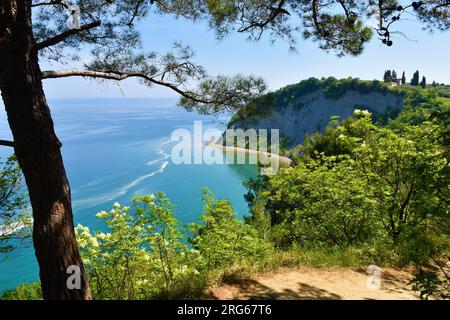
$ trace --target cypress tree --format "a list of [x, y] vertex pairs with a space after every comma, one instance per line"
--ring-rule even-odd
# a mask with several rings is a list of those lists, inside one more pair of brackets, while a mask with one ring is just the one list
[[392, 70], [392, 79], [397, 79], [397, 74], [395, 70]]
[[411, 80], [411, 85], [414, 86], [418, 86], [419, 84], [419, 71], [417, 71], [413, 74], [413, 78]]
[[423, 76], [421, 81], [420, 84], [421, 87], [424, 88], [426, 87], [426, 78], [427, 77]]
[[385, 82], [391, 82], [392, 80], [392, 75], [391, 70], [387, 70], [385, 76]]

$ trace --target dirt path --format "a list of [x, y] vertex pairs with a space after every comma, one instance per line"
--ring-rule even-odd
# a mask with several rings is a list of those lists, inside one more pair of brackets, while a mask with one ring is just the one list
[[347, 268], [333, 269], [321, 269], [301, 268], [303, 269], [280, 271], [275, 273], [262, 275], [233, 284], [229, 284], [212, 289], [205, 293], [205, 299], [279, 299], [283, 300], [320, 299], [342, 299], [377, 300], [419, 299], [418, 295], [410, 290], [408, 283], [412, 276], [411, 272], [405, 270], [383, 269], [381, 273], [381, 287], [377, 289], [369, 289], [367, 285], [368, 275], [364, 269], [351, 269]]

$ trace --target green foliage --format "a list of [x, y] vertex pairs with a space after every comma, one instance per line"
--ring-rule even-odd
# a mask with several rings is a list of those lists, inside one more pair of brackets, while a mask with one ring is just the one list
[[448, 264], [450, 260], [450, 256], [448, 256], [440, 261], [435, 261], [436, 263], [434, 267], [427, 270], [421, 269], [410, 283], [413, 285], [413, 290], [418, 291], [422, 299], [428, 299], [431, 297], [441, 299], [450, 300], [450, 272]]
[[418, 86], [419, 84], [419, 71], [417, 71], [413, 74], [413, 78], [411, 80], [411, 86]]
[[395, 262], [397, 256], [395, 252], [384, 246], [378, 246], [368, 245], [341, 247], [341, 246], [326, 245], [298, 246], [294, 245], [286, 249], [274, 251], [264, 259], [256, 261], [245, 259], [218, 271], [217, 280], [216, 284], [225, 283], [234, 283], [239, 280], [246, 279], [256, 274], [277, 271], [282, 268], [297, 268], [302, 267], [325, 268], [333, 268], [340, 267], [344, 268], [353, 267], [364, 268], [371, 264], [375, 264], [381, 267], [388, 266], [392, 266]]
[[361, 243], [374, 236], [379, 226], [376, 222], [368, 223], [375, 220], [374, 215], [376, 203], [371, 193], [373, 192], [364, 177], [354, 170], [355, 162], [351, 159], [339, 159], [323, 156], [318, 160], [303, 164], [284, 170], [282, 175], [276, 176], [270, 180], [269, 189], [271, 193], [261, 193], [262, 197], [270, 198], [273, 208], [273, 213], [283, 229], [286, 229], [288, 243], [324, 243], [345, 246]]
[[193, 235], [191, 240], [193, 248], [197, 249], [206, 261], [208, 271], [214, 268], [219, 268], [244, 259], [252, 258], [257, 260], [265, 258], [268, 253], [270, 253], [271, 245], [259, 237], [256, 229], [249, 225], [235, 218], [236, 214], [227, 200], [214, 200], [214, 195], [206, 190], [204, 192], [204, 200], [205, 204], [204, 213], [201, 217], [203, 224], [192, 224], [191, 228]]
[[420, 81], [420, 85], [424, 90], [426, 87], [426, 78], [427, 77], [423, 76], [421, 82]]
[[450, 98], [450, 86], [449, 86], [442, 85], [437, 88], [437, 95], [444, 98]]
[[189, 111], [196, 110], [202, 114], [213, 114], [225, 111], [234, 112], [241, 110], [246, 104], [253, 104], [254, 100], [259, 98], [266, 90], [266, 85], [263, 79], [250, 76], [246, 77], [242, 75], [238, 75], [231, 77], [219, 76], [212, 78], [205, 78], [200, 84], [197, 90], [183, 96], [179, 101], [179, 105], [185, 108]]
[[[79, 61], [81, 49], [86, 62], [80, 72], [89, 77], [89, 72], [96, 72], [94, 78], [108, 80], [123, 80], [118, 75], [137, 78], [140, 83], [149, 87], [159, 85], [172, 89], [182, 96], [179, 104], [190, 110], [195, 108], [204, 113], [214, 113], [220, 111], [236, 110], [262, 94], [266, 87], [262, 78], [239, 75], [228, 77], [221, 75], [214, 77], [208, 75], [203, 67], [195, 62], [194, 53], [190, 47], [179, 42], [175, 42], [172, 49], [165, 53], [143, 51], [143, 36], [136, 26], [151, 15], [173, 15], [192, 20], [207, 19], [211, 16], [209, 10], [215, 13], [221, 12], [222, 16], [229, 12], [222, 6], [208, 6], [205, 1], [133, 1], [125, 0], [107, 1], [85, 0], [77, 3], [77, 10], [73, 9], [70, 3], [56, 1], [32, 6], [32, 32], [37, 43], [44, 44], [38, 51], [41, 59], [63, 63]], [[79, 26], [68, 29], [68, 16], [79, 22]], [[48, 44], [47, 39], [61, 38], [54, 43]], [[193, 87], [193, 82], [199, 85]]]
[[391, 82], [393, 77], [392, 74], [391, 70], [386, 70], [383, 77], [383, 81], [386, 82]]
[[323, 92], [324, 96], [329, 99], [336, 100], [340, 98], [348, 91], [354, 91], [363, 94], [368, 94], [372, 92], [380, 92], [384, 94], [390, 93], [399, 94], [403, 94], [402, 90], [392, 87], [387, 84], [377, 80], [370, 81], [366, 81], [354, 78], [337, 79], [333, 77], [319, 79], [311, 77], [296, 84], [286, 86], [274, 92], [268, 93], [248, 104], [237, 112], [230, 121], [230, 125], [238, 121], [245, 123], [250, 122], [255, 119], [270, 116], [273, 110], [280, 110], [287, 107], [291, 107], [300, 110], [305, 104], [301, 101], [306, 95], [318, 92]]
[[187, 244], [182, 241], [183, 234], [179, 228], [178, 223], [173, 216], [173, 207], [161, 192], [154, 196], [141, 196], [134, 199], [132, 209], [116, 203], [110, 212], [103, 211], [97, 214], [98, 218], [104, 220], [111, 233], [95, 232], [91, 233], [88, 227], [78, 226], [76, 232], [83, 259], [89, 275], [91, 290], [95, 299], [113, 299], [186, 298], [196, 293], [200, 273], [195, 267], [195, 261], [199, 259], [198, 252], [189, 250]]
[[228, 125], [231, 126], [236, 122], [241, 121], [244, 127], [245, 127], [247, 123], [257, 119], [259, 117], [266, 117], [270, 116], [272, 111], [270, 106], [274, 103], [274, 99], [275, 95], [274, 93], [268, 93], [255, 99], [249, 103], [244, 107], [240, 109], [234, 114], [230, 120]]
[[395, 252], [386, 246], [369, 244], [354, 245], [345, 247], [334, 245], [315, 245], [293, 246], [274, 255], [282, 258], [277, 267], [289, 267], [304, 266], [324, 268], [333, 268], [340, 267], [344, 268], [351, 267], [366, 267], [372, 264], [382, 267], [395, 265], [397, 260]]
[[96, 215], [105, 222], [110, 232], [91, 232], [88, 227], [78, 226], [76, 232], [85, 265], [89, 275], [91, 290], [95, 299], [183, 299], [199, 297], [211, 274], [222, 268], [226, 268], [242, 259], [250, 261], [260, 260], [270, 252], [271, 244], [259, 238], [257, 231], [237, 219], [229, 202], [225, 200], [215, 200], [212, 194], [205, 191], [205, 212], [201, 219], [203, 223], [190, 225], [192, 233], [190, 239], [174, 217], [173, 206], [162, 192], [154, 195], [136, 197], [131, 208], [115, 203], [111, 212], [102, 211]]
[[35, 283], [21, 284], [13, 290], [8, 290], [4, 291], [2, 295], [0, 296], [0, 300], [41, 300], [43, 299], [42, 295], [41, 286], [40, 282], [33, 282]]
[[[307, 137], [304, 143], [290, 152], [296, 163], [273, 176], [264, 176], [247, 183], [251, 215], [243, 221], [236, 219], [236, 214], [228, 201], [214, 198], [206, 189], [204, 193], [204, 211], [200, 222], [191, 224], [188, 229], [183, 228], [174, 217], [173, 206], [163, 193], [135, 198], [131, 208], [115, 204], [110, 212], [101, 211], [97, 216], [105, 222], [110, 232], [91, 232], [88, 227], [77, 226], [77, 235], [95, 299], [175, 299], [198, 298], [206, 286], [244, 278], [256, 272], [271, 271], [281, 267], [311, 266], [328, 267], [336, 266], [399, 265], [413, 264], [421, 270], [411, 283], [424, 299], [429, 297], [448, 298], [448, 255], [450, 246], [449, 187], [449, 122], [450, 106], [438, 101], [435, 90], [407, 89], [404, 110], [394, 119], [376, 123], [368, 110], [355, 110], [353, 116], [341, 122], [334, 116], [325, 132]], [[26, 285], [5, 293], [3, 299], [28, 298], [33, 299], [41, 296], [32, 286]], [[340, 86], [348, 86], [352, 81], [336, 85], [336, 80], [327, 79], [329, 88], [336, 93], [341, 92]]]
[[[398, 75], [396, 71], [394, 70], [386, 70], [383, 77], [383, 81], [389, 83], [393, 81], [398, 79]], [[401, 84], [405, 84], [406, 80], [405, 76], [405, 72], [403, 72], [401, 80]]]
[[[396, 22], [405, 11], [412, 11], [427, 28], [445, 30], [449, 28], [448, 4], [414, 2], [417, 6], [398, 6], [396, 1], [379, 2], [378, 9], [374, 10], [373, 1], [306, 1], [290, 0], [276, 1], [254, 0], [231, 0], [185, 1], [176, 0], [142, 1], [117, 0], [113, 1], [82, 0], [78, 2], [76, 11], [68, 2], [56, 1], [29, 4], [31, 29], [41, 59], [63, 63], [78, 61], [82, 51], [85, 69], [71, 74], [100, 78], [107, 80], [134, 77], [147, 86], [160, 85], [172, 89], [184, 97], [179, 103], [189, 109], [197, 108], [201, 112], [213, 113], [223, 109], [236, 111], [263, 92], [266, 87], [260, 78], [238, 76], [228, 78], [224, 76], [210, 77], [200, 65], [194, 63], [192, 50], [187, 46], [176, 44], [172, 50], [164, 54], [143, 51], [144, 43], [138, 25], [153, 15], [171, 15], [193, 21], [204, 20], [215, 31], [219, 39], [234, 31], [245, 33], [253, 40], [259, 40], [268, 32], [273, 40], [282, 39], [295, 47], [298, 30], [302, 30], [303, 38], [314, 40], [322, 50], [333, 50], [339, 56], [361, 54], [365, 46], [373, 37], [373, 28], [367, 25], [367, 18], [380, 13], [379, 24], [375, 29], [383, 43], [389, 46], [393, 44], [389, 30], [392, 23]], [[198, 88], [191, 88], [192, 79], [199, 84]], [[77, 22], [69, 28], [68, 21]]]
[[338, 80], [331, 77], [324, 80], [324, 84], [325, 88], [324, 92], [326, 97], [332, 99], [338, 99], [344, 95], [348, 91], [355, 91], [362, 94], [368, 94], [372, 92], [380, 92], [385, 93], [390, 92], [399, 93], [396, 90], [381, 82], [377, 80], [370, 81], [366, 81], [360, 80], [356, 78], [349, 78]]
[[444, 103], [444, 104], [438, 99], [434, 90], [423, 90], [416, 88], [410, 88], [405, 96], [404, 109], [394, 120], [389, 122], [389, 127], [397, 130], [404, 131], [409, 126], [415, 126], [427, 121], [432, 120], [435, 124], [439, 124], [441, 127], [441, 133], [445, 133], [445, 120], [450, 109], [448, 105]]
[[397, 74], [395, 70], [392, 70], [392, 77], [393, 79], [397, 79]]
[[20, 168], [14, 155], [12, 155], [4, 162], [0, 162], [0, 246], [0, 259], [4, 254], [12, 251], [18, 244], [30, 237], [31, 218], [27, 211], [28, 207], [28, 201], [26, 193], [24, 191], [24, 186], [23, 177]]
[[246, 220], [282, 248], [320, 246], [345, 248], [366, 246], [373, 249], [376, 259], [383, 261], [390, 260], [400, 264], [413, 263], [418, 266], [426, 266], [432, 256], [442, 256], [449, 252], [448, 230], [450, 220], [448, 202], [450, 196], [449, 181], [450, 173], [448, 163], [449, 149], [448, 137], [449, 129], [448, 122], [449, 106], [438, 102], [433, 91], [409, 90], [405, 102], [405, 108], [396, 119], [388, 121], [385, 125], [373, 122], [371, 115], [368, 111], [356, 110], [354, 115], [338, 124], [338, 119], [334, 117], [324, 134], [316, 134], [307, 138], [302, 146], [297, 147], [290, 155], [295, 158], [295, 165], [290, 168], [282, 169], [277, 175], [248, 183], [249, 192], [246, 197], [253, 215]]

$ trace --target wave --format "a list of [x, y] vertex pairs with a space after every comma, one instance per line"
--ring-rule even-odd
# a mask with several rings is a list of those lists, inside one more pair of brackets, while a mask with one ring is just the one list
[[151, 160], [144, 165], [146, 166], [150, 166], [157, 163], [165, 160], [169, 158], [171, 156], [168, 154], [164, 154], [162, 158], [153, 160]]
[[[168, 159], [169, 157], [170, 159], [170, 154], [169, 154], [161, 148], [158, 148], [156, 153], [161, 156], [161, 158], [148, 161], [145, 165], [146, 166], [150, 166], [157, 163]], [[166, 144], [172, 141], [170, 140], [167, 141], [162, 143], [161, 146]]]
[[176, 142], [177, 141], [174, 141], [170, 139], [166, 141], [162, 143], [161, 142], [161, 146]]
[[121, 194], [118, 192], [114, 193], [112, 193], [104, 194], [100, 196], [89, 198], [80, 200], [76, 200], [72, 202], [75, 207], [90, 207], [99, 204], [105, 203], [113, 200], [117, 198]]
[[161, 148], [159, 148], [157, 152], [157, 154], [165, 156], [171, 156]]
[[121, 195], [122, 195], [128, 192], [129, 188], [130, 189], [142, 181], [159, 173], [163, 173], [165, 169], [169, 163], [168, 161], [164, 161], [158, 170], [152, 172], [148, 174], [142, 176], [134, 180], [133, 181], [122, 188], [120, 190]]
[[161, 173], [162, 173], [168, 165], [170, 163], [167, 161], [165, 161], [161, 167], [161, 169], [160, 167]]
[[76, 194], [81, 190], [85, 189], [86, 188], [90, 188], [95, 187], [105, 182], [110, 181], [117, 177], [121, 175], [120, 173], [115, 173], [117, 174], [113, 174], [97, 179], [72, 189], [72, 194]]
[[168, 161], [164, 161], [158, 169], [152, 172], [139, 177], [124, 186], [117, 191], [113, 193], [109, 193], [96, 197], [74, 201], [74, 205], [78, 206], [87, 207], [95, 205], [100, 204], [114, 200], [121, 196], [125, 195], [130, 189], [137, 185], [144, 180], [149, 178], [159, 173], [163, 173], [169, 163]]
[[145, 166], [151, 166], [151, 165], [159, 162], [163, 160], [161, 159], [154, 159], [156, 160], [152, 160], [146, 163]]

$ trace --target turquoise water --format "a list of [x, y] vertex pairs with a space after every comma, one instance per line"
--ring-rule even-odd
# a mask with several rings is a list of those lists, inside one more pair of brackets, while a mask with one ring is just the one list
[[[62, 151], [69, 180], [71, 184], [75, 222], [90, 226], [92, 230], [104, 227], [94, 215], [101, 209], [109, 209], [113, 202], [128, 203], [134, 195], [163, 191], [176, 206], [176, 217], [183, 223], [189, 223], [197, 220], [202, 211], [201, 188], [208, 187], [217, 197], [229, 199], [240, 217], [249, 211], [243, 198], [245, 190], [241, 183], [256, 175], [256, 167], [249, 165], [174, 165], [169, 156], [174, 143], [169, 140], [173, 130], [180, 128], [192, 130], [193, 122], [201, 120], [205, 130], [209, 128], [224, 129], [226, 117], [216, 118], [187, 112], [175, 106], [176, 101], [167, 99], [155, 100], [151, 99], [87, 100], [54, 100], [50, 103], [57, 133], [63, 144]], [[38, 268], [31, 246], [15, 250], [6, 261], [0, 261], [0, 291], [13, 288], [20, 283], [38, 280]], [[0, 114], [0, 139], [8, 139], [10, 135], [3, 109]], [[12, 151], [0, 146], [0, 156], [6, 156]]]

